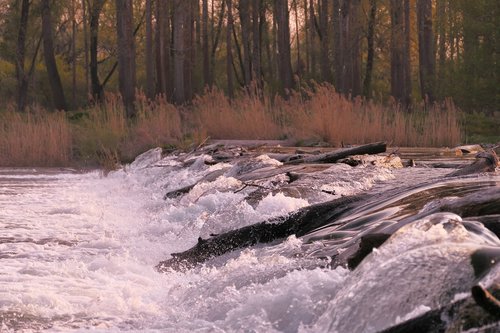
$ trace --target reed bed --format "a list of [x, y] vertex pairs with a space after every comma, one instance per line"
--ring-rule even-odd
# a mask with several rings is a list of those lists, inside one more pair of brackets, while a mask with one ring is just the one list
[[242, 93], [235, 99], [231, 101], [226, 97], [222, 91], [215, 89], [210, 91], [206, 91], [204, 95], [196, 97], [193, 103], [193, 110], [197, 125], [212, 138], [231, 139], [276, 139], [284, 136], [285, 132], [276, 117], [276, 112], [268, 99], [261, 99], [259, 96], [246, 93]]
[[329, 85], [316, 86], [313, 92], [308, 90], [305, 95], [295, 95], [287, 102], [281, 102], [282, 113], [288, 116], [291, 136], [299, 138], [316, 138], [335, 146], [343, 144], [359, 144], [377, 141], [386, 141], [398, 146], [439, 147], [456, 145], [461, 142], [460, 112], [449, 99], [441, 104], [428, 105], [424, 104], [414, 106], [410, 112], [393, 101], [385, 105], [379, 104], [360, 98], [349, 99], [338, 93]]
[[65, 114], [61, 112], [47, 113], [39, 109], [34, 109], [27, 113], [21, 114], [10, 110], [0, 114], [0, 165], [5, 166], [40, 166], [44, 167], [55, 166], [65, 166], [69, 164], [71, 159], [72, 141], [71, 127], [67, 121]]
[[285, 139], [297, 143], [305, 141], [326, 142], [333, 146], [381, 141], [386, 141], [395, 146], [409, 146], [432, 147], [453, 146], [461, 142], [460, 112], [450, 100], [429, 106], [425, 104], [414, 106], [410, 112], [393, 102], [382, 105], [360, 98], [349, 99], [335, 92], [334, 87], [327, 85], [318, 85], [309, 90], [293, 94], [287, 101], [278, 97], [273, 99], [250, 93], [242, 93], [235, 99], [229, 100], [222, 91], [215, 89], [195, 98], [192, 105], [180, 107], [167, 103], [163, 97], [152, 101], [139, 94], [137, 98], [137, 117], [131, 121], [127, 119], [120, 99], [115, 95], [108, 95], [103, 103], [75, 113], [48, 112], [38, 109], [22, 114], [12, 111], [0, 112], [0, 166], [62, 166], [75, 162], [82, 163], [98, 163], [107, 168], [113, 168], [121, 161], [130, 161], [138, 154], [152, 147], [163, 146], [187, 147], [202, 141], [207, 137], [218, 139]]

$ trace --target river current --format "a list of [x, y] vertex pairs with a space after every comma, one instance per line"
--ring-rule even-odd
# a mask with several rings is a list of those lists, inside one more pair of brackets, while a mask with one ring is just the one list
[[[232, 166], [221, 164], [210, 166], [198, 161], [184, 168], [172, 157], [162, 158], [156, 150], [120, 170], [105, 175], [98, 171], [82, 172], [66, 169], [0, 169], [0, 332], [83, 332], [87, 331], [108, 332], [128, 331], [147, 332], [263, 332], [376, 331], [423, 313], [449, 299], [464, 297], [464, 290], [449, 290], [438, 299], [422, 297], [403, 305], [396, 302], [378, 314], [372, 326], [345, 324], [369, 315], [371, 310], [353, 297], [356, 291], [368, 298], [377, 293], [375, 270], [404, 250], [427, 243], [426, 254], [460, 262], [473, 250], [483, 245], [499, 246], [498, 238], [484, 230], [473, 236], [460, 226], [451, 231], [436, 226], [424, 231], [406, 226], [387, 246], [380, 249], [380, 256], [353, 272], [343, 267], [325, 267], [324, 259], [313, 255], [317, 249], [314, 242], [305, 247], [304, 239], [290, 236], [285, 241], [234, 251], [188, 271], [159, 273], [153, 268], [161, 261], [196, 244], [198, 238], [220, 233], [286, 214], [308, 205], [332, 199], [333, 190], [311, 198], [294, 198], [281, 193], [268, 194], [255, 206], [244, 201], [248, 189], [241, 191], [242, 182], [225, 175], [210, 183], [199, 184], [183, 197], [164, 200], [166, 192], [189, 184], [218, 168]], [[354, 168], [346, 165], [333, 165], [328, 177], [317, 186], [332, 188], [337, 196], [379, 192], [406, 187], [442, 178], [449, 170], [428, 168], [408, 169], [391, 169], [368, 165]], [[427, 277], [409, 269], [399, 271], [403, 281], [393, 283], [394, 288], [411, 289], [406, 283], [414, 276], [421, 284]], [[471, 182], [500, 187], [500, 175], [476, 176]], [[472, 269], [465, 265], [453, 268], [465, 282], [473, 279]], [[462, 219], [452, 213], [441, 213], [435, 219], [454, 221]], [[433, 248], [437, 238], [449, 247]], [[272, 165], [275, 161], [264, 157], [260, 160]], [[396, 263], [401, 268], [407, 257]], [[339, 308], [339, 315], [331, 315]], [[412, 267], [413, 260], [405, 267]]]

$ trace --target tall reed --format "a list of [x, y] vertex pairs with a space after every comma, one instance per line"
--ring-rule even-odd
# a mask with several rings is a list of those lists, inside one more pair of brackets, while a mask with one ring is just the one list
[[224, 94], [220, 89], [207, 90], [204, 95], [196, 97], [193, 103], [193, 111], [197, 118], [198, 125], [206, 131], [209, 136], [213, 138], [236, 139], [273, 139], [281, 137], [284, 135], [283, 129], [275, 118], [272, 106], [268, 99], [246, 93], [242, 93], [235, 99], [231, 101]]
[[342, 143], [357, 144], [383, 140], [399, 146], [450, 146], [458, 144], [461, 138], [460, 119], [460, 113], [449, 99], [442, 104], [426, 105], [417, 105], [410, 111], [404, 109], [395, 102], [389, 102], [388, 105], [377, 104], [359, 97], [351, 100], [336, 92], [332, 86], [326, 85], [315, 86], [314, 92], [308, 90], [306, 98], [297, 94], [292, 97], [289, 102], [281, 103], [282, 112], [288, 115], [291, 135], [299, 138], [316, 137], [333, 145], [338, 145]]
[[168, 103], [162, 97], [154, 101], [148, 101], [142, 93], [137, 96], [137, 115], [135, 119], [129, 121], [125, 116], [125, 112], [120, 98], [111, 94], [106, 96], [103, 103], [86, 110], [85, 117], [74, 125], [75, 129], [75, 146], [81, 159], [93, 160], [97, 157], [101, 164], [110, 165], [109, 157], [129, 161], [142, 152], [150, 148], [167, 144], [173, 144], [179, 141], [181, 137], [181, 124], [179, 112], [173, 105]]
[[72, 138], [70, 125], [62, 112], [47, 113], [39, 109], [34, 109], [24, 113], [18, 113], [10, 110], [0, 114], [0, 166], [64, 166], [69, 164], [71, 159]]
[[162, 98], [151, 101], [139, 94], [136, 101], [137, 113], [136, 119], [126, 119], [122, 101], [115, 95], [108, 95], [103, 103], [70, 115], [38, 109], [25, 113], [6, 111], [0, 114], [0, 166], [45, 166], [66, 165], [74, 160], [100, 164], [110, 169], [122, 161], [130, 161], [138, 154], [152, 147], [170, 145], [185, 146], [186, 138], [202, 141], [207, 137], [223, 139], [280, 139], [287, 138], [296, 142], [306, 139], [327, 142], [335, 146], [343, 144], [358, 144], [383, 140], [399, 146], [452, 146], [461, 142], [460, 111], [448, 100], [440, 104], [414, 106], [411, 112], [404, 110], [397, 103], [380, 104], [360, 98], [350, 99], [338, 94], [331, 85], [318, 85], [309, 90], [294, 94], [287, 100], [262, 96], [254, 93], [242, 93], [231, 102], [220, 90], [215, 89], [195, 98], [191, 106], [176, 107]]

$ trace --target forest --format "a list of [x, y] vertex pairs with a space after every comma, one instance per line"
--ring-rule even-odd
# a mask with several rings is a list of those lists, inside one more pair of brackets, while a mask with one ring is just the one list
[[[140, 146], [163, 144], [189, 136], [194, 140], [206, 137], [308, 139], [313, 136], [330, 144], [357, 143], [374, 139], [386, 139], [400, 145], [449, 145], [468, 140], [498, 141], [500, 93], [498, 52], [500, 27], [499, 1], [491, 0], [226, 0], [1, 0], [0, 13], [0, 104], [4, 121], [2, 138], [14, 130], [6, 123], [23, 122], [42, 123], [39, 109], [67, 111], [63, 117], [57, 112], [45, 116], [58, 118], [49, 122], [69, 122], [71, 147], [75, 145], [76, 131], [97, 138], [93, 143], [78, 143], [80, 155], [95, 154], [96, 147], [102, 147], [114, 154], [122, 155], [133, 131], [136, 139], [156, 136]], [[128, 127], [114, 139], [106, 139], [105, 128], [110, 127], [113, 110], [124, 115], [113, 128]], [[369, 132], [373, 129], [374, 133], [355, 136], [348, 132]], [[427, 134], [430, 126], [438, 127]]]

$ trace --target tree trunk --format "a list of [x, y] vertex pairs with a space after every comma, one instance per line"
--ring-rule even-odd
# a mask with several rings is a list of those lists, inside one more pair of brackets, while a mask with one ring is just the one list
[[126, 115], [128, 118], [132, 118], [136, 115], [135, 104], [136, 71], [135, 54], [134, 31], [133, 24], [133, 13], [132, 0], [116, 0], [117, 26], [118, 63], [119, 75], [119, 88], [125, 109]]
[[145, 19], [146, 32], [145, 37], [145, 65], [146, 77], [145, 92], [148, 99], [153, 99], [155, 94], [154, 89], [154, 68], [153, 45], [153, 41], [152, 14], [153, 10], [152, 5], [152, 0], [146, 0]]
[[17, 107], [18, 111], [22, 112], [25, 110], [27, 97], [28, 87], [28, 77], [25, 72], [25, 63], [26, 41], [27, 27], [28, 23], [30, 2], [29, 0], [23, 0], [21, 6], [21, 13], [18, 33], [17, 40], [16, 68], [17, 84], [18, 84]]
[[406, 4], [408, 0], [403, 1], [395, 0], [391, 0], [390, 6], [391, 18], [391, 93], [394, 98], [405, 107], [409, 107], [411, 96], [411, 87], [407, 75], [409, 72], [409, 60], [408, 53], [409, 41], [407, 41], [407, 36], [406, 27], [410, 25], [405, 22], [410, 18], [405, 15]]
[[333, 45], [334, 59], [334, 81], [335, 87], [338, 92], [343, 93], [344, 91], [344, 81], [343, 83], [344, 75], [343, 76], [344, 68], [344, 53], [343, 24], [343, 19], [344, 15], [343, 11], [344, 7], [344, 0], [333, 0], [333, 15], [332, 19], [333, 23], [333, 39], [334, 47]]
[[100, 16], [105, 0], [95, 0], [90, 10], [90, 25], [89, 23], [90, 31], [90, 72], [91, 86], [92, 98], [96, 101], [102, 101], [103, 95], [103, 88], [100, 82], [98, 74], [98, 42], [99, 20]]
[[307, 0], [304, 0], [303, 6], [304, 10], [304, 21], [305, 43], [305, 70], [308, 75], [310, 74], [310, 55], [311, 51], [310, 44], [310, 35], [309, 30], [311, 29], [310, 26], [308, 16], [308, 4]]
[[209, 49], [208, 26], [208, 0], [202, 0], [202, 41], [203, 63], [203, 77], [205, 86], [211, 87], [212, 85], [210, 74], [210, 66]]
[[368, 98], [372, 97], [371, 96], [371, 85], [373, 69], [374, 57], [374, 40], [375, 24], [377, 8], [377, 0], [370, 0], [370, 8], [368, 25], [367, 42], [367, 59], [365, 76], [363, 84], [363, 95]]
[[281, 95], [287, 99], [294, 85], [293, 82], [291, 62], [290, 37], [289, 21], [288, 0], [277, 0], [274, 2], [276, 15], [277, 27], [278, 53], [279, 51], [278, 64], [279, 78], [281, 82]]
[[447, 0], [437, 0], [437, 19], [438, 27], [437, 36], [436, 40], [438, 41], [438, 57], [439, 61], [438, 74], [439, 79], [436, 83], [435, 90], [441, 97], [443, 92], [442, 86], [444, 81], [446, 77], [445, 65], [446, 61], [446, 20], [446, 14]]
[[252, 7], [252, 25], [253, 43], [252, 60], [253, 78], [260, 95], [260, 90], [262, 89], [261, 68], [261, 39], [260, 20], [259, 20], [262, 8], [261, 5], [261, 0], [253, 0]]
[[314, 0], [310, 0], [309, 5], [309, 27], [308, 34], [309, 32], [310, 50], [310, 76], [315, 78], [316, 74], [316, 44], [315, 23], [316, 19], [315, 17]]
[[171, 2], [167, 0], [157, 1], [156, 12], [156, 29], [155, 33], [156, 43], [156, 58], [157, 94], [163, 95], [169, 100], [172, 96], [172, 89], [170, 77], [170, 50], [171, 46], [170, 37], [170, 12]]
[[248, 87], [252, 80], [251, 73], [251, 51], [250, 53], [251, 45], [251, 41], [250, 34], [251, 30], [250, 21], [250, 0], [239, 0], [239, 13], [241, 28], [241, 37], [243, 48], [243, 76], [244, 86]]
[[405, 94], [406, 98], [405, 105], [410, 108], [411, 100], [411, 94], [412, 90], [411, 81], [411, 76], [410, 41], [410, 22], [411, 18], [410, 11], [410, 0], [404, 0], [404, 40], [403, 59], [404, 77], [405, 85], [404, 83], [405, 90]]
[[186, 101], [184, 69], [185, 57], [185, 23], [186, 19], [185, 17], [187, 9], [186, 0], [174, 0], [173, 25], [173, 51], [174, 73], [174, 92], [173, 90], [174, 101], [178, 104], [182, 104]]
[[226, 0], [227, 6], [228, 15], [226, 31], [226, 47], [227, 57], [226, 61], [227, 83], [227, 89], [229, 98], [234, 98], [233, 77], [233, 64], [231, 36], [233, 28], [232, 0]]
[[[296, 42], [296, 49], [297, 55], [296, 70], [295, 72], [299, 80], [300, 81], [302, 75], [303, 75], [304, 69], [304, 65], [301, 58], [300, 32], [299, 23], [299, 18], [298, 1], [300, 0], [294, 0], [293, 4], [295, 17], [294, 20], [295, 20]], [[299, 86], [301, 85], [299, 81], [298, 87]]]
[[84, 55], [85, 77], [85, 95], [87, 98], [89, 91], [89, 55], [88, 34], [88, 30], [87, 23], [88, 25], [87, 13], [87, 9], [86, 0], [81, 0], [82, 6], [82, 20], [83, 28], [84, 50]]
[[42, 31], [45, 63], [48, 75], [48, 78], [52, 93], [54, 107], [59, 110], [67, 110], [67, 105], [55, 58], [54, 52], [52, 28], [52, 24], [50, 0], [42, 0], [41, 4], [42, 16]]
[[193, 96], [193, 72], [196, 65], [195, 60], [195, 26], [194, 7], [194, 3], [198, 0], [183, 0], [186, 2], [185, 7], [186, 13], [185, 11], [184, 32], [184, 96], [185, 102], [190, 101]]
[[360, 16], [361, 0], [355, 0], [351, 1], [343, 0], [336, 0], [334, 3], [334, 27], [335, 77], [336, 88], [341, 94], [356, 96], [361, 94], [361, 76], [360, 53], [360, 41], [361, 29]]
[[435, 94], [434, 90], [435, 86], [435, 57], [433, 32], [432, 21], [432, 0], [417, 0], [417, 12], [418, 32], [419, 54], [419, 65], [420, 85], [422, 97], [430, 102], [433, 102], [435, 98]]
[[361, 6], [361, 0], [353, 0], [349, 2], [350, 10], [349, 8], [348, 31], [346, 37], [346, 41], [348, 41], [347, 54], [345, 58], [348, 65], [347, 72], [347, 79], [348, 83], [347, 90], [353, 97], [361, 94], [361, 75], [360, 52], [361, 20], [360, 14]]
[[329, 53], [329, 47], [328, 24], [328, 4], [329, 0], [321, 0], [321, 7], [319, 11], [320, 31], [320, 56], [321, 80], [327, 82], [331, 82], [330, 68]]
[[71, 0], [71, 25], [72, 27], [71, 32], [72, 36], [71, 47], [71, 59], [72, 65], [71, 63], [72, 77], [72, 107], [74, 108], [76, 105], [76, 94], [77, 84], [76, 65], [77, 67], [76, 58], [76, 13], [75, 15], [76, 10], [76, 6], [75, 1], [77, 0]]
[[[220, 38], [222, 33], [222, 29], [224, 20], [226, 4], [225, 0], [222, 0], [220, 11], [217, 23], [217, 27], [212, 29], [212, 47], [210, 55], [210, 80], [213, 84], [214, 80], [214, 74], [216, 59], [216, 54], [219, 44]], [[214, 10], [213, 5], [212, 1], [212, 10]], [[212, 13], [212, 19], [214, 16], [214, 13]], [[212, 20], [215, 25], [213, 19]]]

